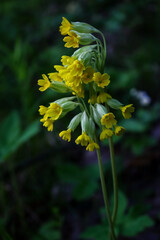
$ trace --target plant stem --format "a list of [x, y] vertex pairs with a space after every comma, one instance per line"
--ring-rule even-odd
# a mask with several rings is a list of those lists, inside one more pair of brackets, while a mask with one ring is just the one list
[[115, 223], [118, 207], [118, 185], [117, 178], [116, 167], [114, 153], [114, 149], [113, 144], [112, 137], [110, 137], [109, 140], [110, 155], [111, 159], [112, 173], [113, 182], [114, 194], [114, 205], [113, 209], [112, 218], [113, 223]]
[[[110, 235], [111, 233], [112, 240], [116, 240], [116, 237], [114, 231], [114, 225], [111, 218], [111, 212], [110, 214], [109, 204], [108, 195], [106, 190], [106, 186], [103, 172], [103, 167], [101, 158], [101, 154], [99, 149], [97, 149], [98, 164], [99, 166], [100, 176], [102, 188], [103, 195], [105, 206], [107, 216], [110, 230]], [[96, 142], [98, 143], [97, 139], [96, 137]]]

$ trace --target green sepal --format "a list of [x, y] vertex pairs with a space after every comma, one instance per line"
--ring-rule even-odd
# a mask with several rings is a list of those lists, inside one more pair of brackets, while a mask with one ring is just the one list
[[82, 132], [86, 132], [87, 134], [89, 125], [89, 120], [87, 115], [85, 111], [84, 111], [81, 117], [81, 126]]
[[72, 31], [78, 35], [79, 43], [82, 45], [88, 45], [97, 40], [98, 39], [91, 34], [89, 33], [80, 33], [76, 31]]
[[61, 116], [60, 114], [60, 118], [63, 118], [68, 112], [73, 111], [76, 107], [80, 105], [79, 103], [71, 102], [73, 101], [68, 101], [68, 102], [61, 104], [61, 106], [63, 110]]
[[100, 123], [101, 118], [100, 114], [98, 112], [95, 107], [91, 106], [93, 118], [96, 124], [101, 128], [101, 121]]
[[90, 116], [89, 119], [89, 123], [88, 130], [88, 134], [93, 140], [95, 137], [95, 124], [92, 118]]
[[73, 131], [77, 128], [81, 121], [82, 113], [80, 113], [75, 116], [73, 118], [70, 122], [68, 126], [68, 129], [71, 129]]
[[95, 107], [101, 118], [103, 118], [101, 117], [107, 113], [107, 111], [106, 107], [101, 104], [96, 103], [95, 106]]
[[72, 29], [81, 33], [92, 33], [99, 32], [99, 30], [89, 24], [81, 22], [71, 22], [72, 26]]
[[52, 81], [51, 86], [50, 84], [50, 88], [57, 92], [61, 93], [65, 93], [73, 91], [70, 89], [70, 88], [65, 85], [66, 84], [62, 82]]
[[67, 102], [71, 100], [73, 100], [77, 97], [75, 96], [71, 96], [73, 97], [65, 97], [57, 100], [54, 102], [60, 105]]
[[112, 98], [110, 99], [109, 100], [108, 98], [107, 103], [109, 106], [110, 107], [117, 110], [124, 105], [116, 99]]
[[95, 49], [97, 45], [95, 44], [93, 45], [82, 47], [77, 50], [73, 53], [72, 57], [79, 58], [79, 57], [82, 53], [86, 53], [91, 52]]

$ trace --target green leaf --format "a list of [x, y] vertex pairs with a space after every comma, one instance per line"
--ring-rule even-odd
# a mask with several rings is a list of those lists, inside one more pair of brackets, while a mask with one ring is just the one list
[[132, 132], [136, 133], [135, 132], [137, 133], [140, 132], [140, 133], [145, 131], [147, 127], [146, 125], [138, 120], [134, 119], [128, 119], [130, 120], [125, 120], [121, 121], [122, 126], [126, 129], [126, 131]]
[[0, 140], [1, 144], [5, 146], [5, 145], [9, 145], [13, 143], [18, 137], [20, 133], [20, 117], [17, 111], [13, 111], [9, 116], [7, 116], [1, 125], [0, 134]]
[[40, 128], [40, 124], [39, 119], [37, 122], [37, 120], [33, 122], [24, 132], [21, 136], [18, 141], [18, 145], [20, 145], [27, 141], [32, 137], [38, 133]]
[[41, 226], [41, 227], [38, 232], [32, 239], [33, 240], [59, 240], [61, 239], [61, 236], [60, 229], [56, 229], [55, 226], [55, 222], [53, 221], [49, 221], [51, 222], [48, 222]]
[[85, 239], [91, 239], [91, 238], [95, 240], [104, 240], [108, 239], [108, 233], [109, 235], [107, 224], [105, 225], [97, 225], [90, 227], [84, 232], [81, 235], [82, 238]]
[[[125, 195], [120, 191], [119, 192], [118, 196], [119, 202], [119, 204], [117, 214], [116, 223], [119, 224], [119, 223], [123, 222], [124, 217], [126, 208], [127, 208], [128, 202], [128, 201]], [[113, 203], [113, 200], [112, 201]]]
[[134, 236], [139, 233], [143, 231], [145, 229], [154, 225], [154, 223], [152, 219], [148, 216], [147, 215], [143, 215], [135, 219], [131, 219], [124, 223], [124, 224], [121, 229], [121, 233], [124, 237], [125, 236], [129, 237]]
[[97, 182], [90, 179], [81, 178], [83, 179], [77, 184], [76, 185], [73, 192], [73, 197], [74, 195], [75, 199], [79, 200], [83, 200], [92, 196], [94, 192], [98, 189], [98, 184]]

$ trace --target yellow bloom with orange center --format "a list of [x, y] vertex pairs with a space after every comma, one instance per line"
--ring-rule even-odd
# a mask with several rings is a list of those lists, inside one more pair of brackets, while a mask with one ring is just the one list
[[51, 83], [50, 82], [48, 78], [45, 74], [42, 74], [43, 79], [39, 79], [38, 81], [38, 85], [42, 87], [39, 88], [40, 91], [44, 91], [49, 88]]
[[60, 31], [62, 35], [67, 35], [70, 31], [72, 27], [72, 25], [65, 17], [61, 18], [63, 19], [60, 28], [59, 26], [59, 31]]
[[59, 136], [62, 137], [63, 140], [70, 142], [71, 140], [71, 129], [67, 129], [69, 130], [65, 130], [59, 133]]
[[103, 74], [103, 76], [100, 72], [96, 72], [96, 74], [95, 72], [93, 76], [93, 80], [99, 87], [103, 88], [109, 85], [110, 81], [110, 76], [106, 73]]
[[97, 103], [103, 103], [107, 102], [107, 99], [111, 99], [112, 98], [110, 94], [103, 92], [101, 92], [97, 98]]
[[115, 126], [115, 134], [116, 136], [120, 136], [125, 132], [125, 128], [121, 126]]
[[59, 73], [55, 72], [51, 73], [48, 73], [49, 79], [52, 81], [62, 82], [64, 80], [60, 77]]
[[78, 144], [76, 145], [81, 144], [81, 146], [86, 146], [91, 142], [91, 138], [84, 132], [75, 140], [75, 143]]
[[133, 106], [133, 104], [129, 104], [129, 105], [124, 106], [120, 108], [122, 112], [123, 117], [126, 119], [132, 118], [131, 117], [131, 113], [133, 113], [135, 109]]
[[112, 136], [113, 135], [113, 131], [110, 129], [103, 129], [103, 130], [100, 135], [100, 140], [103, 141], [103, 140], [108, 138]]
[[99, 149], [100, 148], [98, 144], [93, 141], [87, 145], [86, 150], [90, 151], [94, 151], [95, 149]]
[[65, 45], [65, 47], [69, 48], [73, 47], [74, 48], [78, 48], [79, 46], [79, 38], [77, 34], [73, 32], [69, 32], [68, 35], [69, 36], [64, 37], [63, 41], [66, 42]]
[[46, 111], [46, 116], [51, 118], [53, 120], [57, 120], [58, 119], [62, 112], [62, 107], [56, 103], [51, 103], [49, 107], [48, 108], [47, 113]]
[[115, 117], [113, 113], [108, 113], [104, 115], [103, 116], [101, 119], [101, 124], [105, 126], [107, 127], [105, 128], [112, 128], [113, 125], [116, 125], [117, 121], [116, 122]]

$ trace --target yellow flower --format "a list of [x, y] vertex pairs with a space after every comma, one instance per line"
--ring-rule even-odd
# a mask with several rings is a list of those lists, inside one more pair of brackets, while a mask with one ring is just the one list
[[122, 135], [125, 131], [125, 128], [121, 126], [115, 126], [115, 135], [118, 136]]
[[66, 36], [63, 40], [65, 43], [66, 41], [65, 46], [65, 47], [69, 48], [73, 47], [74, 48], [78, 48], [79, 46], [79, 39], [77, 34], [73, 32], [69, 32], [68, 35], [69, 36]]
[[104, 103], [108, 100], [106, 99], [111, 99], [112, 98], [110, 94], [103, 92], [101, 92], [97, 98], [97, 103]]
[[62, 107], [56, 103], [51, 103], [49, 107], [48, 108], [47, 112], [46, 113], [47, 117], [49, 117], [53, 120], [57, 120], [61, 114], [62, 112]]
[[99, 149], [99, 145], [96, 143], [92, 141], [91, 144], [90, 142], [86, 148], [86, 150], [93, 151], [95, 150], [93, 149]]
[[81, 77], [79, 76], [73, 76], [75, 77], [70, 76], [70, 78], [66, 79], [66, 84], [67, 86], [72, 88], [75, 87], [79, 87], [81, 83]]
[[55, 72], [51, 73], [48, 73], [48, 75], [51, 81], [53, 81], [62, 82], [63, 80], [59, 75], [59, 73]]
[[110, 80], [110, 76], [106, 73], [103, 74], [103, 75], [99, 72], [95, 73], [94, 72], [93, 79], [98, 86], [102, 88], [104, 88], [104, 87], [109, 85], [110, 81], [109, 78]]
[[42, 87], [39, 88], [40, 91], [44, 91], [48, 88], [49, 88], [51, 83], [50, 82], [48, 78], [45, 74], [42, 74], [43, 79], [38, 80], [38, 85]]
[[100, 140], [103, 141], [103, 140], [108, 138], [112, 136], [113, 135], [113, 131], [109, 129], [105, 129], [101, 132], [100, 136]]
[[95, 71], [94, 70], [92, 67], [87, 67], [84, 71], [82, 78], [82, 81], [86, 84], [87, 84], [92, 81], [93, 81], [93, 75]]
[[43, 126], [47, 127], [48, 131], [53, 131], [53, 120], [48, 118], [48, 119], [45, 120], [44, 118], [39, 121], [43, 122]]
[[101, 124], [106, 126], [108, 128], [112, 128], [113, 125], [116, 125], [117, 121], [116, 122], [115, 117], [113, 113], [108, 113], [104, 115], [103, 116], [101, 119]]
[[125, 119], [129, 119], [131, 117], [131, 113], [134, 112], [135, 108], [134, 109], [133, 104], [131, 104], [121, 107], [122, 114]]
[[54, 65], [54, 67], [59, 73], [59, 75], [64, 81], [70, 78], [70, 72], [66, 67], [59, 65]]
[[70, 142], [71, 140], [71, 129], [69, 129], [64, 131], [63, 131], [59, 133], [59, 136], [62, 137], [63, 140]]
[[65, 17], [61, 18], [63, 19], [60, 28], [59, 26], [59, 31], [60, 31], [62, 35], [67, 35], [71, 29], [72, 25]]
[[67, 68], [70, 72], [70, 75], [73, 76], [82, 76], [83, 72], [85, 69], [85, 67], [81, 61], [77, 60], [76, 60]]
[[66, 56], [62, 56], [61, 61], [64, 67], [65, 66], [67, 65], [67, 66], [72, 64], [74, 62], [75, 58], [74, 57]]
[[72, 89], [74, 91], [73, 93], [74, 95], [74, 92], [80, 97], [84, 98], [84, 88], [82, 84], [80, 84], [80, 85], [76, 87], [77, 86], [73, 86]]
[[75, 141], [76, 144], [81, 144], [81, 146], [87, 146], [91, 141], [91, 139], [84, 131]]
[[40, 115], [45, 115], [48, 109], [48, 108], [42, 105], [39, 106], [39, 111]]

